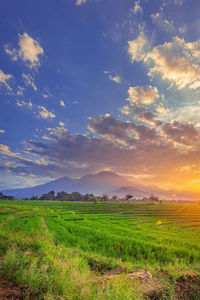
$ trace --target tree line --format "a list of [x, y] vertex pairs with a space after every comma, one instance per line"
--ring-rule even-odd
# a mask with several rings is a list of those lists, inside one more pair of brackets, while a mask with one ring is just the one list
[[7, 196], [0, 192], [0, 199], [5, 200], [14, 200], [14, 197], [12, 196]]
[[[123, 197], [119, 197], [116, 195], [109, 196], [106, 194], [101, 195], [103, 196], [97, 196], [88, 193], [84, 195], [78, 192], [69, 193], [62, 191], [57, 193], [57, 195], [54, 191], [50, 191], [50, 192], [44, 194], [39, 197], [37, 196], [33, 196], [29, 198], [24, 198], [24, 200], [41, 200], [62, 201], [66, 201], [95, 202], [122, 202], [122, 201], [126, 202], [137, 201], [137, 200], [133, 195], [129, 194]], [[150, 197], [142, 199], [143, 201], [155, 203], [160, 203], [161, 201], [158, 196], [151, 195]]]
[[[130, 194], [128, 194], [123, 197], [119, 197], [116, 195], [109, 196], [106, 194], [101, 195], [103, 196], [97, 196], [88, 193], [84, 195], [78, 192], [69, 193], [62, 191], [57, 193], [57, 195], [53, 190], [46, 193], [44, 194], [39, 197], [33, 195], [33, 196], [29, 198], [27, 197], [22, 200], [41, 200], [62, 201], [70, 201], [91, 202], [131, 202], [138, 201], [138, 199], [134, 198], [134, 196]], [[155, 203], [159, 203], [163, 202], [158, 198], [160, 197], [152, 195], [150, 197], [146, 197], [140, 200], [141, 201]], [[13, 201], [15, 198], [12, 196], [7, 196], [0, 192], [0, 199], [3, 200], [9, 200]]]

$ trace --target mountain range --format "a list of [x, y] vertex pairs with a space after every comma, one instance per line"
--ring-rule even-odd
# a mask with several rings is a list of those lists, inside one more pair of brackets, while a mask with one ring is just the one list
[[127, 180], [121, 176], [112, 172], [107, 171], [103, 171], [95, 174], [90, 174], [83, 176], [79, 179], [73, 179], [66, 176], [37, 186], [17, 189], [6, 190], [0, 191], [6, 195], [11, 195], [18, 199], [29, 198], [33, 196], [40, 196], [43, 194], [53, 190], [57, 193], [57, 192], [64, 191], [68, 193], [77, 192], [84, 194], [88, 193], [92, 193], [95, 195], [101, 195], [105, 193], [111, 195], [125, 196], [127, 194], [132, 194], [136, 198], [141, 198], [148, 197], [153, 194], [158, 196], [162, 199], [172, 199], [193, 200], [198, 197], [194, 194], [189, 192], [180, 192], [169, 190], [163, 190], [156, 187], [147, 186], [136, 183], [131, 182]]

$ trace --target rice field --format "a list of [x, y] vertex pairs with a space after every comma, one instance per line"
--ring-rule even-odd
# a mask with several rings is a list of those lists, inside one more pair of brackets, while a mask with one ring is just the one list
[[[94, 203], [72, 202], [42, 201], [2, 201], [0, 203], [0, 251], [1, 263], [0, 276], [7, 282], [14, 282], [17, 287], [25, 289], [24, 297], [30, 300], [33, 294], [36, 299], [155, 299], [200, 299], [200, 291], [198, 277], [200, 266], [200, 205], [132, 203]], [[136, 279], [133, 283], [126, 275], [141, 270], [148, 270], [153, 277], [150, 282]], [[182, 290], [178, 292], [177, 281], [186, 278], [192, 277], [192, 285], [196, 285], [195, 290], [188, 286], [185, 296]], [[106, 280], [104, 275], [119, 267], [123, 267], [126, 272]]]

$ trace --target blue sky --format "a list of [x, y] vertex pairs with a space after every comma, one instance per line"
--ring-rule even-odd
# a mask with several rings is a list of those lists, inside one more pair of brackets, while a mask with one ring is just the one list
[[199, 16], [200, 4], [198, 0], [191, 1], [187, 0], [142, 0], [138, 1], [118, 0], [46, 0], [40, 1], [8, 0], [0, 3], [1, 24], [0, 47], [0, 189], [33, 185], [66, 175], [76, 178], [88, 173], [104, 170], [114, 171], [134, 181], [157, 186], [167, 189], [172, 188], [198, 191], [200, 168], [199, 156], [200, 118], [200, 24]]

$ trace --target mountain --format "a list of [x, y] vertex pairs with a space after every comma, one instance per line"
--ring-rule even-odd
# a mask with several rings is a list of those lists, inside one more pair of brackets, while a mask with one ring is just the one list
[[194, 193], [186, 191], [182, 191], [170, 190], [163, 190], [156, 187], [148, 186], [135, 185], [133, 186], [123, 186], [116, 190], [111, 192], [111, 194], [115, 194], [121, 197], [123, 197], [128, 194], [132, 195], [136, 198], [143, 198], [148, 197], [152, 195], [157, 195], [160, 199], [165, 200], [196, 200], [200, 199], [199, 194]]
[[105, 171], [94, 174], [89, 174], [84, 176], [79, 179], [72, 179], [68, 177], [63, 177], [56, 180], [51, 181], [47, 183], [33, 187], [24, 188], [7, 190], [2, 191], [3, 194], [8, 195], [13, 195], [15, 198], [20, 199], [33, 196], [40, 196], [45, 193], [47, 193], [52, 190], [56, 192], [64, 191], [70, 193], [76, 191], [84, 194], [87, 193], [93, 193], [96, 195], [100, 195], [104, 193], [109, 193], [109, 191], [116, 189], [123, 185], [127, 185], [130, 183], [122, 177], [112, 172]]
[[79, 182], [79, 186], [82, 186], [83, 190], [87, 191], [88, 192], [89, 191], [96, 194], [108, 193], [112, 190], [120, 187], [124, 185], [128, 185], [130, 183], [122, 177], [112, 172], [105, 171], [94, 174], [89, 174], [84, 176], [80, 178]]
[[122, 197], [128, 194], [130, 194], [134, 196], [136, 198], [142, 198], [147, 197], [151, 195], [151, 194], [150, 190], [149, 192], [142, 189], [136, 188], [138, 187], [128, 186], [123, 186], [118, 189], [112, 192], [111, 193], [111, 194], [115, 194]]
[[78, 180], [76, 179], [72, 179], [68, 177], [65, 176], [56, 180], [51, 181], [41, 185], [38, 185], [34, 187], [30, 187], [17, 189], [5, 190], [4, 189], [3, 194], [8, 195], [12, 195], [17, 199], [22, 199], [28, 197], [30, 198], [32, 196], [40, 196], [45, 193], [47, 193], [52, 190], [56, 191], [54, 192], [59, 192], [64, 190], [66, 191], [70, 190], [70, 187]]

